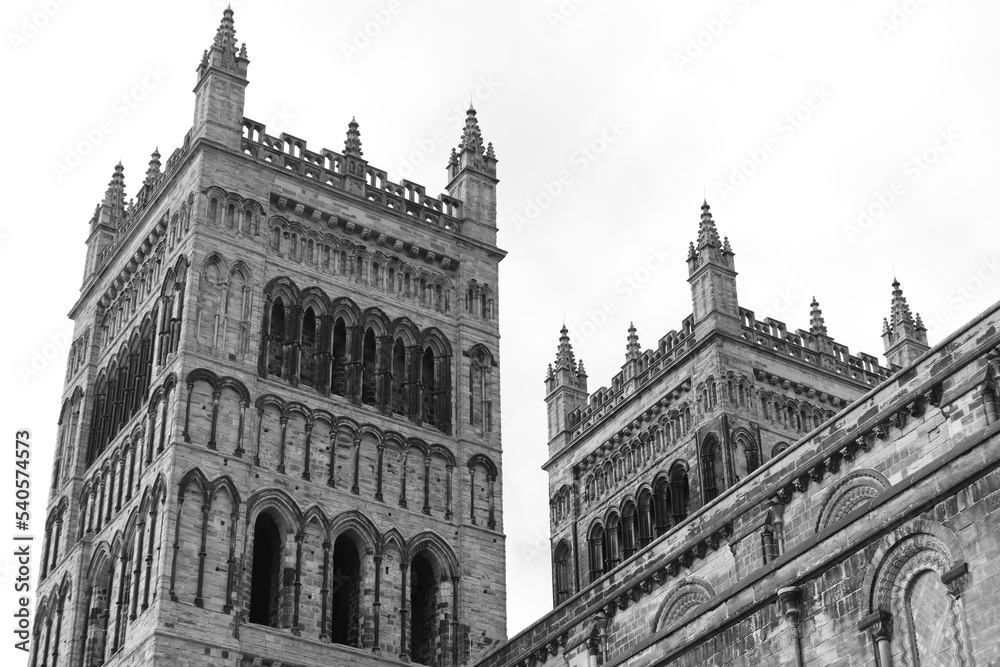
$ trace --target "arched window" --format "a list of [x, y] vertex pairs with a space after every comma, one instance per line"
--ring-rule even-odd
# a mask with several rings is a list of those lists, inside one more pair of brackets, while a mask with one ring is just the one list
[[735, 483], [744, 478], [754, 471], [760, 464], [760, 458], [759, 449], [753, 438], [747, 432], [741, 431], [734, 436], [732, 447], [732, 459], [735, 469], [733, 482]]
[[641, 548], [652, 542], [653, 538], [653, 500], [652, 493], [647, 489], [641, 491], [638, 498], [637, 519], [637, 529], [638, 547]]
[[409, 384], [407, 380], [405, 347], [402, 338], [395, 338], [393, 345], [391, 364], [391, 376], [392, 380], [391, 395], [391, 406], [394, 414], [405, 415], [409, 414], [408, 403], [408, 394]]
[[332, 345], [332, 358], [331, 391], [334, 395], [346, 396], [347, 390], [347, 336], [346, 325], [343, 318], [337, 318], [333, 328]]
[[333, 568], [334, 578], [330, 637], [332, 643], [356, 647], [360, 647], [360, 621], [362, 605], [361, 564], [359, 552], [353, 540], [346, 535], [340, 535], [335, 541], [333, 549]]
[[272, 305], [267, 338], [267, 373], [276, 377], [282, 377], [284, 358], [284, 338], [286, 326], [285, 321], [286, 316], [284, 303], [279, 296]]
[[280, 533], [277, 525], [270, 515], [262, 512], [256, 519], [254, 527], [253, 559], [251, 579], [249, 622], [274, 627], [278, 626], [279, 605], [281, 586], [281, 544]]
[[424, 351], [421, 362], [422, 413], [422, 418], [425, 423], [432, 425], [436, 425], [437, 421], [437, 411], [435, 408], [435, 400], [437, 388], [435, 366], [435, 358], [432, 349], [428, 347]]
[[312, 307], [307, 307], [302, 317], [300, 385], [313, 387], [316, 380], [316, 372], [318, 367], [317, 350], [317, 343], [319, 336], [319, 322]]
[[412, 558], [410, 568], [410, 658], [412, 662], [425, 665], [437, 665], [438, 623], [438, 604], [440, 583], [429, 560], [424, 553], [419, 553]]
[[656, 537], [663, 534], [669, 529], [671, 524], [670, 507], [670, 498], [668, 480], [664, 477], [660, 477], [655, 482], [652, 496], [653, 502], [652, 512], [653, 518], [653, 523]]
[[570, 549], [567, 542], [564, 540], [559, 543], [555, 551], [553, 558], [555, 590], [555, 597], [554, 604], [558, 605], [565, 601], [572, 593], [572, 588], [570, 574]]
[[725, 488], [719, 444], [715, 436], [709, 435], [703, 443], [701, 457], [703, 492], [704, 502], [707, 503], [716, 497]]
[[362, 403], [368, 405], [376, 405], [377, 399], [376, 390], [377, 386], [376, 375], [378, 371], [376, 349], [376, 339], [374, 329], [368, 328], [365, 333], [363, 344], [362, 385]]
[[94, 569], [94, 578], [85, 589], [87, 599], [85, 603], [87, 611], [84, 617], [84, 655], [90, 658], [88, 665], [103, 664], [110, 655], [108, 637], [112, 600], [111, 601], [112, 585], [115, 580], [115, 560], [104, 553]]
[[484, 351], [480, 350], [474, 356], [470, 365], [469, 394], [470, 425], [475, 426], [480, 434], [492, 432], [492, 406], [491, 365], [489, 357]]
[[598, 522], [593, 525], [590, 531], [588, 541], [589, 550], [590, 576], [590, 581], [594, 583], [605, 571], [605, 532], [603, 526]]
[[670, 470], [669, 477], [668, 488], [672, 513], [671, 518], [674, 525], [678, 524], [688, 516], [689, 511], [690, 497], [687, 467], [681, 463], [675, 463]]
[[617, 567], [621, 560], [620, 540], [621, 536], [621, 523], [617, 514], [612, 513], [608, 519], [605, 533], [604, 548], [604, 557], [605, 571], [609, 571]]
[[626, 560], [633, 556], [637, 551], [636, 540], [636, 512], [635, 505], [630, 501], [628, 501], [622, 511], [621, 522], [621, 541], [623, 557]]

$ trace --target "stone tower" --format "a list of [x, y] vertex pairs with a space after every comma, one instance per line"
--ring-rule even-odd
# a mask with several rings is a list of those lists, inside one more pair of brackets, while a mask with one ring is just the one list
[[496, 246], [496, 158], [470, 108], [459, 147], [448, 164], [448, 192], [434, 198], [418, 183], [392, 181], [363, 157], [359, 124], [351, 119], [343, 151], [308, 149], [304, 139], [284, 133], [275, 136], [243, 114], [249, 62], [245, 45], [237, 46], [232, 9], [228, 9], [196, 72], [194, 125], [164, 164], [155, 150], [134, 200], [126, 200], [125, 169], [119, 164], [91, 222], [83, 287], [71, 314], [76, 329], [66, 379], [48, 512], [31, 665], [176, 664], [301, 665], [410, 662], [438, 666], [463, 664], [505, 635], [504, 541], [500, 465], [498, 265], [505, 253]]
[[[610, 384], [589, 394], [582, 365], [575, 364], [567, 331], [562, 329], [555, 362], [549, 367], [545, 381], [548, 418], [548, 460], [543, 466], [549, 474], [551, 543], [553, 564], [553, 599], [557, 605], [607, 575], [611, 575], [644, 548], [686, 521], [687, 517], [712, 502], [891, 374], [870, 354], [853, 355], [829, 335], [818, 302], [812, 300], [809, 330], [788, 331], [784, 323], [770, 318], [760, 321], [738, 302], [734, 253], [727, 238], [721, 239], [707, 201], [702, 205], [696, 241], [691, 243], [687, 259], [693, 309], [677, 329], [660, 338], [655, 348], [643, 351], [634, 325], [627, 332], [625, 362]], [[782, 537], [782, 509], [777, 505], [755, 535], [776, 554]], [[732, 551], [748, 565], [758, 556], [754, 549], [747, 547]]]
[[885, 355], [891, 368], [897, 369], [908, 365], [930, 349], [925, 328], [919, 314], [912, 315], [898, 280], [894, 278], [890, 314], [888, 318], [884, 319], [882, 336], [885, 348]]

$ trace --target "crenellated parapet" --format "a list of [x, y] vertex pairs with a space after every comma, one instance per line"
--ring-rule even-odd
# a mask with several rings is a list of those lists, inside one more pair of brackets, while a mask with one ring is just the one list
[[824, 333], [816, 333], [799, 329], [792, 333], [788, 332], [785, 323], [769, 318], [758, 321], [751, 310], [740, 307], [742, 338], [757, 345], [760, 349], [772, 351], [786, 360], [795, 359], [853, 382], [862, 387], [874, 387], [891, 376], [893, 371], [880, 365], [874, 355], [861, 352], [857, 356], [851, 355], [848, 346], [836, 342]]
[[407, 217], [461, 234], [464, 214], [462, 201], [445, 193], [440, 194], [437, 198], [428, 196], [425, 186], [402, 179], [398, 184], [390, 181], [386, 171], [371, 166], [360, 156], [360, 141], [355, 138], [357, 148], [350, 148], [350, 134], [344, 154], [325, 148], [318, 152], [309, 150], [305, 140], [286, 133], [275, 136], [267, 134], [265, 124], [244, 117], [241, 145], [242, 152], [260, 162], [271, 164], [288, 173], [297, 175], [310, 182], [353, 195], [393, 215]]

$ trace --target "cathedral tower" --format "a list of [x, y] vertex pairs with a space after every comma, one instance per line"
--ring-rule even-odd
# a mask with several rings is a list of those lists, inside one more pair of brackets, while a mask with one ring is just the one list
[[124, 168], [119, 164], [91, 222], [84, 287], [70, 314], [76, 324], [59, 423], [31, 666], [126, 664], [308, 665], [405, 661], [436, 666], [465, 664], [506, 634], [500, 429], [498, 265], [505, 253], [496, 244], [496, 159], [472, 111], [448, 171], [448, 192], [435, 197], [416, 182], [395, 183], [363, 157], [359, 124], [351, 119], [343, 151], [309, 149], [304, 138], [274, 133], [243, 114], [248, 60], [245, 46], [236, 47], [233, 11], [228, 9], [197, 71], [193, 128], [163, 164], [155, 150], [134, 200], [126, 202]]
[[925, 329], [919, 314], [912, 315], [898, 280], [894, 278], [890, 314], [888, 318], [884, 319], [882, 336], [885, 348], [885, 355], [891, 368], [897, 369], [908, 365], [930, 349]]

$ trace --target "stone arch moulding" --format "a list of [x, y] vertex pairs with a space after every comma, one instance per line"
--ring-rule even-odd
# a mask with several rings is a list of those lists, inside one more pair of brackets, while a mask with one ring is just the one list
[[868, 469], [861, 469], [854, 471], [832, 486], [823, 501], [816, 523], [814, 532], [820, 532], [862, 505], [870, 502], [890, 486], [888, 479], [876, 470]]
[[711, 599], [715, 596], [714, 588], [705, 580], [694, 576], [680, 581], [668, 594], [657, 610], [652, 622], [651, 632], [656, 632], [672, 625], [687, 615], [690, 611]]
[[949, 613], [942, 619], [949, 622], [949, 652], [961, 667], [974, 664], [962, 600], [969, 576], [967, 564], [956, 536], [946, 525], [933, 521], [918, 519], [901, 526], [882, 538], [868, 564], [862, 589], [866, 598], [866, 615], [859, 625], [859, 631], [870, 633], [874, 649], [884, 667], [919, 664], [921, 651], [910, 596], [915, 594], [920, 576], [930, 576], [938, 580], [939, 589], [947, 602]]

